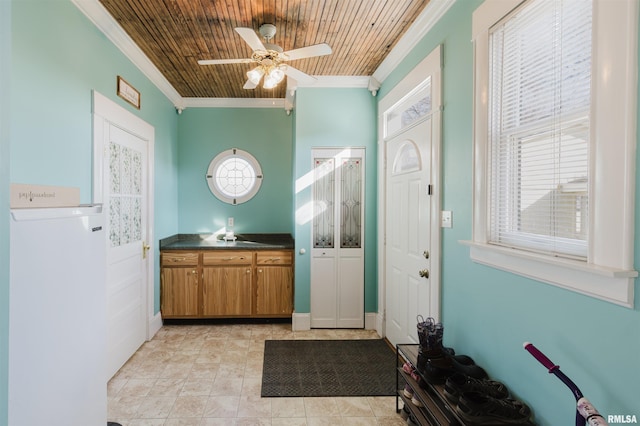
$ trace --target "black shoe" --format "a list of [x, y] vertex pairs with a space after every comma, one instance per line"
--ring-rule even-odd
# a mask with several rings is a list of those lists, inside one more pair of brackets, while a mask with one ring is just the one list
[[460, 373], [478, 379], [484, 379], [488, 378], [486, 371], [482, 368], [474, 363], [473, 359], [465, 355], [447, 356], [443, 356], [435, 358], [424, 357], [418, 354], [417, 365], [418, 371], [423, 374], [428, 381], [435, 384], [442, 384], [450, 376], [456, 373]]
[[455, 371], [451, 363], [447, 364], [444, 358], [436, 359], [427, 359], [420, 363], [420, 358], [418, 358], [418, 370], [425, 379], [427, 381], [432, 384], [443, 384], [449, 376], [455, 373]]
[[[460, 373], [467, 376], [478, 379], [487, 379], [488, 376], [485, 370], [479, 366], [475, 364], [471, 358], [464, 355], [459, 355], [451, 358], [453, 368], [455, 372]], [[468, 363], [470, 359], [471, 363]]]
[[463, 374], [457, 373], [447, 378], [444, 388], [444, 394], [447, 399], [454, 404], [458, 402], [460, 395], [466, 392], [476, 392], [498, 399], [503, 399], [508, 398], [509, 392], [506, 386], [500, 382], [487, 379], [479, 379], [467, 376]]
[[522, 402], [514, 399], [498, 399], [487, 396], [477, 392], [468, 392], [462, 394], [459, 399], [456, 409], [457, 414], [466, 422], [475, 425], [489, 425], [493, 426], [502, 425], [513, 425], [530, 424], [531, 418], [531, 412], [528, 406]]

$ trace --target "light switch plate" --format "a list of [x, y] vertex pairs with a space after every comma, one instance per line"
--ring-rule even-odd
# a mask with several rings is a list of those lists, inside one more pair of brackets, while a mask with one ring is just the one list
[[441, 214], [441, 227], [444, 228], [452, 228], [452, 211], [442, 211]]

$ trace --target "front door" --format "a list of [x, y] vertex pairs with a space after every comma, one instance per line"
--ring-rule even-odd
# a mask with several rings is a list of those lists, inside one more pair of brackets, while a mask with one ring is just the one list
[[440, 204], [439, 200], [440, 128], [440, 50], [438, 47], [398, 85], [400, 93], [392, 91], [381, 103], [384, 144], [384, 222], [384, 269], [384, 333], [392, 344], [417, 342], [416, 324], [418, 316], [438, 318], [440, 305]]
[[392, 160], [387, 168], [387, 228], [386, 242], [387, 274], [386, 278], [387, 286], [387, 337], [393, 344], [414, 342], [416, 337], [415, 326], [417, 315], [430, 315], [429, 304], [432, 293], [430, 275], [431, 270], [430, 221], [430, 207], [431, 197], [428, 193], [430, 157], [429, 153], [431, 120], [426, 120], [387, 142], [387, 159]]
[[108, 377], [112, 377], [147, 339], [149, 306], [152, 302], [149, 289], [151, 285], [149, 248], [149, 165], [150, 151], [153, 141], [153, 128], [96, 93], [94, 97], [94, 120], [96, 152], [94, 176], [94, 188], [105, 208], [107, 238], [107, 349]]

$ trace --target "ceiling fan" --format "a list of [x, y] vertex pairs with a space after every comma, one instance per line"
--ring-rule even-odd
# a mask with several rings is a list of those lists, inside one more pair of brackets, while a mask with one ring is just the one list
[[312, 57], [327, 55], [332, 53], [331, 47], [325, 43], [318, 44], [287, 51], [283, 51], [281, 47], [269, 42], [276, 32], [276, 27], [271, 24], [263, 24], [259, 29], [260, 34], [265, 40], [264, 44], [252, 28], [238, 27], [234, 29], [253, 50], [252, 58], [234, 59], [221, 59], [199, 60], [200, 65], [234, 64], [239, 63], [257, 63], [256, 67], [246, 73], [248, 78], [243, 89], [255, 89], [264, 75], [264, 89], [272, 89], [287, 75], [300, 83], [313, 83], [317, 79], [283, 62]]

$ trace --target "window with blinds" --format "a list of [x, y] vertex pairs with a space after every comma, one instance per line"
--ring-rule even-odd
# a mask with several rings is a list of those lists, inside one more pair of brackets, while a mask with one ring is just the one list
[[580, 259], [587, 259], [589, 232], [589, 169], [592, 33], [592, 1], [561, 0], [530, 0], [497, 24], [489, 32], [489, 214], [489, 243]]

